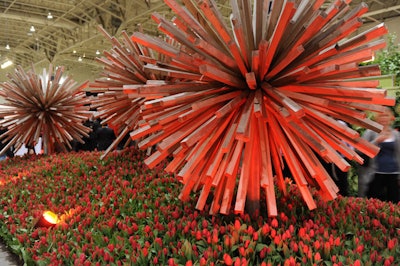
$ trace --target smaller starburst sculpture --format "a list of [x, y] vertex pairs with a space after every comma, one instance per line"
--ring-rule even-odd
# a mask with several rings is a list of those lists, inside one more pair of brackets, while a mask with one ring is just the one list
[[[135, 88], [142, 87], [154, 80], [159, 79], [161, 76], [153, 73], [145, 72], [146, 61], [154, 62], [155, 60], [151, 50], [132, 41], [126, 32], [122, 32], [122, 40], [120, 41], [113, 36], [109, 35], [103, 28], [99, 27], [99, 31], [112, 43], [112, 49], [103, 52], [103, 56], [96, 59], [103, 66], [103, 70], [100, 74], [100, 78], [89, 84], [89, 91], [98, 95], [92, 99], [91, 107], [96, 110], [95, 117], [100, 118], [102, 124], [106, 124], [113, 129], [117, 137], [114, 141], [103, 154], [100, 158], [104, 158], [108, 153], [117, 148], [119, 144], [128, 145], [131, 139], [128, 134], [133, 130], [137, 129], [140, 118], [140, 108], [146, 99], [151, 99], [151, 95], [145, 95], [148, 97], [140, 97], [136, 94], [131, 93], [131, 88]], [[122, 142], [127, 139], [124, 143]]]
[[0, 140], [7, 144], [0, 152], [2, 154], [13, 145], [16, 151], [24, 145], [29, 146], [33, 146], [42, 138], [43, 154], [49, 154], [59, 151], [66, 151], [72, 148], [70, 142], [74, 140], [84, 143], [82, 136], [87, 137], [91, 129], [83, 125], [83, 122], [89, 119], [94, 114], [89, 110], [90, 98], [86, 97], [85, 93], [83, 90], [87, 85], [88, 81], [80, 85], [69, 76], [63, 76], [64, 71], [64, 67], [58, 67], [54, 70], [51, 64], [47, 73], [45, 68], [42, 75], [37, 75], [33, 69], [26, 73], [22, 67], [18, 66], [13, 74], [8, 74], [9, 81], [0, 84], [0, 96], [4, 98], [4, 103], [0, 105], [0, 127], [6, 129], [4, 133], [0, 136]]

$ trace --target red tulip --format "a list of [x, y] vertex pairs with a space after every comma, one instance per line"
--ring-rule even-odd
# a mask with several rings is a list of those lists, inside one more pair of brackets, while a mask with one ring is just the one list
[[224, 253], [223, 258], [225, 265], [232, 265], [233, 263], [233, 261], [230, 255], [226, 253]]

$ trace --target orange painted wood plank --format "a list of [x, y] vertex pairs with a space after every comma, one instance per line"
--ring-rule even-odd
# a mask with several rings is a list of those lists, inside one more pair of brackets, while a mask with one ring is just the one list
[[270, 134], [268, 134], [268, 140], [271, 153], [272, 162], [274, 167], [275, 173], [275, 179], [276, 177], [278, 187], [282, 193], [286, 196], [287, 195], [287, 191], [284, 180], [285, 177], [284, 177], [282, 172], [283, 168], [283, 162], [281, 156], [281, 151], [279, 147], [278, 146], [278, 142], [276, 142], [273, 135], [271, 130], [275, 130], [270, 126], [271, 124], [271, 119], [273, 118], [268, 117], [268, 132], [270, 132]]
[[[158, 132], [154, 133], [143, 139], [138, 143], [138, 147], [143, 150], [154, 145], [158, 143], [169, 135], [176, 130], [178, 130], [184, 126], [182, 123], [177, 122], [173, 122], [165, 126], [164, 126], [162, 130]], [[132, 138], [132, 140], [137, 140], [133, 138]]]
[[[200, 140], [201, 138], [205, 138], [206, 136], [211, 137], [211, 144], [213, 144], [220, 136], [225, 130], [234, 115], [234, 113], [230, 113], [227, 117], [221, 118], [214, 116], [211, 118], [201, 126], [188, 136], [181, 141], [181, 145], [186, 148], [186, 147], [190, 147]], [[211, 147], [207, 146], [207, 150]]]
[[251, 175], [252, 164], [252, 160], [253, 156], [252, 155], [254, 142], [251, 139], [250, 141], [244, 144], [243, 161], [242, 159], [241, 171], [240, 173], [238, 186], [236, 196], [236, 200], [234, 208], [235, 213], [243, 213], [245, 205], [247, 193], [248, 192], [247, 188], [249, 181], [249, 179], [253, 178], [257, 178], [256, 177]]
[[130, 133], [130, 137], [133, 139], [137, 139], [147, 135], [155, 132], [163, 128], [162, 127], [162, 126], [158, 124], [154, 124], [152, 125], [148, 125], [141, 127]]
[[282, 14], [282, 10], [284, 7], [284, 2], [282, 1], [272, 1], [271, 6], [267, 8], [271, 8], [270, 13], [269, 11], [270, 15], [268, 17], [266, 33], [265, 34], [265, 40], [270, 40], [274, 32], [277, 27], [280, 17], [281, 12]]
[[254, 50], [251, 55], [252, 57], [251, 73], [252, 71], [255, 75], [256, 80], [261, 80], [260, 75], [260, 68], [259, 70], [260, 64], [260, 54], [259, 50]]
[[356, 62], [363, 62], [372, 59], [373, 55], [372, 50], [351, 50], [348, 52], [342, 53], [337, 56], [333, 57], [330, 58], [330, 60], [326, 60], [311, 67], [313, 69], [322, 69], [332, 64], [334, 65], [338, 65]]
[[300, 45], [301, 46], [294, 47], [296, 48], [290, 50], [285, 56], [282, 60], [276, 61], [278, 62], [271, 67], [271, 71], [269, 71], [265, 77], [266, 80], [268, 80], [276, 75], [286, 67], [297, 58], [300, 54], [304, 52], [304, 47]]
[[266, 20], [267, 16], [264, 14], [267, 14], [268, 10], [267, 9], [267, 3], [269, 2], [262, 0], [255, 0], [254, 2], [253, 15], [252, 13], [253, 20], [252, 25], [253, 23], [254, 33], [254, 42], [256, 46], [263, 38], [263, 34], [265, 31]]
[[246, 142], [249, 140], [249, 127], [250, 117], [253, 112], [253, 103], [255, 95], [252, 91], [248, 97], [246, 102], [242, 110], [236, 131], [235, 138]]
[[243, 26], [241, 23], [240, 19], [234, 16], [231, 16], [230, 19], [233, 30], [235, 37], [235, 39], [240, 50], [240, 54], [243, 59], [244, 63], [246, 66], [250, 66], [251, 59], [248, 54], [249, 48], [248, 50], [246, 36], [243, 30]]
[[202, 114], [204, 111], [208, 111], [215, 112], [220, 108], [221, 104], [217, 104], [209, 108], [205, 107], [201, 109], [196, 109], [198, 110], [191, 109], [185, 112], [178, 116], [178, 121], [182, 123], [183, 123], [197, 116]]
[[303, 108], [298, 104], [290, 98], [285, 95], [285, 94], [274, 88], [265, 88], [265, 90], [263, 86], [264, 91], [273, 99], [276, 101], [274, 102], [280, 105], [280, 106], [284, 106], [290, 113], [299, 118], [305, 115]]
[[[226, 175], [228, 164], [229, 164], [233, 161], [231, 159], [235, 149], [234, 148], [229, 151], [229, 153], [224, 154], [221, 164], [217, 171], [217, 172], [212, 181], [212, 182], [215, 187], [214, 199], [211, 205], [210, 214], [215, 214], [220, 210], [225, 190], [225, 186], [227, 181], [227, 177]], [[242, 143], [238, 145], [242, 145], [244, 143]]]
[[303, 93], [307, 93], [313, 95], [317, 95], [322, 96], [320, 95], [339, 96], [345, 96], [350, 98], [355, 97], [362, 97], [369, 98], [372, 96], [378, 97], [382, 97], [382, 98], [386, 97], [386, 90], [380, 90], [368, 88], [350, 87], [333, 87], [315, 86], [312, 84], [308, 85], [291, 85], [280, 87], [279, 90], [282, 91], [286, 90], [294, 92]]
[[160, 67], [152, 65], [147, 65], [144, 67], [145, 71], [148, 71], [157, 75], [160, 75], [166, 77], [195, 80], [203, 80], [203, 79], [202, 75], [189, 72], [181, 71], [165, 68]]
[[343, 52], [370, 41], [376, 38], [382, 37], [383, 35], [387, 34], [388, 31], [384, 24], [385, 23], [381, 23], [363, 32], [362, 32], [355, 36], [349, 39], [344, 39], [344, 41], [338, 43], [337, 46], [338, 51], [339, 51]]
[[257, 73], [257, 77], [259, 80], [263, 80], [264, 78], [264, 76], [262, 76], [262, 73], [266, 73], [267, 69], [266, 71], [267, 66], [264, 63], [265, 59], [266, 59], [269, 43], [269, 42], [265, 40], [261, 40], [258, 46], [258, 55], [259, 59], [258, 60], [259, 64]]
[[221, 39], [228, 47], [237, 64], [243, 76], [247, 72], [246, 65], [237, 46], [234, 43], [234, 41], [227, 27], [224, 22], [222, 15], [217, 11], [216, 4], [212, 0], [207, 1], [199, 0], [197, 2], [199, 7], [203, 12], [218, 35]]
[[322, 106], [328, 106], [328, 105], [330, 101], [327, 99], [322, 98], [303, 93], [293, 92], [294, 91], [281, 90], [279, 87], [277, 90], [284, 94], [292, 99], [294, 99], [299, 102], [302, 103], [306, 102], [308, 104], [312, 104]]
[[265, 110], [264, 108], [263, 110], [263, 94], [261, 90], [256, 90], [255, 95], [253, 106], [253, 111], [254, 115], [258, 118], [266, 115]]
[[[260, 136], [258, 133], [258, 119], [254, 116], [251, 117], [252, 121], [250, 125], [251, 141], [247, 143], [244, 152], [244, 163], [247, 159], [248, 169], [245, 169], [245, 164], [242, 165], [238, 189], [234, 211], [237, 213], [244, 213], [245, 205], [251, 214], [255, 212], [260, 209], [260, 189], [261, 171], [260, 140]], [[239, 189], [242, 181], [242, 177], [248, 179], [247, 184], [245, 180], [243, 183], [242, 189]], [[241, 192], [246, 189], [246, 193]], [[248, 153], [248, 156], [245, 154]]]
[[267, 135], [269, 134], [266, 123], [265, 119], [261, 117], [260, 116], [257, 120], [259, 134], [260, 148], [260, 165], [261, 169], [260, 176], [260, 186], [265, 188], [268, 186], [273, 186], [274, 188], [273, 176], [272, 163], [271, 152], [268, 140], [269, 136]]
[[198, 110], [200, 109], [209, 107], [219, 103], [227, 101], [237, 97], [241, 95], [243, 93], [240, 91], [234, 91], [226, 93], [225, 93], [221, 95], [217, 95], [214, 97], [199, 101], [196, 102], [191, 105], [193, 110]]
[[340, 101], [347, 102], [352, 103], [350, 102], [358, 103], [362, 103], [366, 104], [370, 103], [371, 104], [382, 105], [393, 106], [395, 103], [395, 99], [390, 97], [384, 98], [379, 97], [375, 98], [349, 98], [341, 96], [336, 97], [334, 96], [325, 96], [325, 98], [330, 99], [336, 101]]
[[141, 107], [143, 111], [148, 109], [150, 110], [154, 108], [162, 107], [162, 109], [169, 107], [170, 107], [181, 104], [187, 104], [215, 93], [219, 93], [228, 90], [227, 86], [215, 89], [205, 90], [198, 92], [184, 92], [175, 94], [158, 99], [150, 100], [145, 102], [142, 107]]
[[350, 79], [348, 80], [330, 80], [321, 82], [313, 83], [314, 86], [323, 87], [347, 87], [352, 88], [356, 87], [365, 88], [376, 88], [380, 85], [378, 80], [370, 80], [354, 79]]
[[263, 61], [264, 66], [260, 69], [263, 69], [264, 73], [261, 73], [261, 77], [264, 77], [269, 69], [270, 69], [270, 65], [272, 61], [278, 46], [279, 42], [280, 42], [284, 32], [284, 30], [288, 22], [293, 11], [294, 5], [294, 1], [290, 0], [289, 0], [284, 3], [284, 4], [282, 12], [279, 16], [277, 24], [269, 41], [269, 44], [265, 59], [264, 63]]
[[313, 82], [317, 82], [327, 80], [338, 79], [342, 78], [347, 79], [363, 77], [368, 77], [377, 76], [381, 75], [381, 72], [379, 66], [375, 65], [370, 65], [372, 66], [362, 66], [358, 67], [358, 69], [349, 70], [345, 69], [341, 69], [341, 66], [339, 66], [340, 71], [336, 72], [331, 72], [320, 77], [316, 78], [313, 79]]
[[359, 136], [358, 132], [340, 123], [336, 120], [316, 110], [314, 110], [308, 107], [305, 107], [305, 112], [306, 110], [307, 115], [325, 124], [329, 127], [334, 129], [338, 131], [346, 132], [347, 135], [352, 138], [355, 138]]
[[202, 39], [195, 39], [194, 42], [195, 47], [196, 47], [206, 53], [220, 62], [229, 69], [235, 72], [239, 72], [238, 66], [232, 57], [219, 49], [218, 48], [218, 47], [213, 46], [209, 43]]
[[254, 72], [247, 72], [245, 76], [246, 82], [249, 88], [253, 90], [257, 89], [257, 83], [256, 76]]
[[222, 117], [231, 112], [235, 109], [237, 110], [240, 109], [241, 105], [245, 103], [246, 101], [247, 92], [242, 92], [242, 93], [240, 96], [236, 97], [230, 101], [218, 110], [216, 111], [215, 115], [218, 117]]
[[[166, 0], [165, 3], [169, 5], [171, 9], [175, 11], [191, 28], [195, 33], [208, 43], [212, 43], [214, 46], [218, 46], [218, 41], [216, 41], [217, 37], [213, 32], [208, 24], [200, 13], [199, 8], [190, 0], [183, 0], [184, 7], [177, 7], [181, 6], [175, 2], [177, 1], [170, 0]], [[173, 6], [169, 3], [173, 3]]]
[[270, 120], [273, 124], [274, 129], [276, 129], [273, 133], [277, 135], [275, 139], [279, 141], [282, 152], [290, 169], [294, 179], [297, 184], [300, 191], [309, 209], [313, 209], [317, 207], [308, 188], [307, 183], [303, 174], [300, 167], [299, 162], [295, 155], [295, 154], [288, 144], [285, 138], [283, 133], [277, 124], [276, 117]]
[[[238, 7], [237, 12], [233, 11], [234, 15], [236, 13], [240, 19], [241, 23], [243, 26], [243, 31], [245, 35], [246, 37], [247, 35], [246, 42], [247, 50], [248, 54], [247, 57], [251, 59], [251, 52], [256, 49], [254, 48], [256, 47], [255, 42], [255, 31], [257, 31], [257, 27], [258, 25], [254, 23], [254, 18], [252, 18], [252, 5], [257, 3], [252, 3], [249, 1], [245, 1], [241, 0], [236, 2]], [[233, 8], [236, 5], [232, 4], [231, 4]], [[251, 61], [250, 64], [248, 65], [251, 65]]]
[[[208, 53], [203, 50], [198, 48], [193, 42], [194, 41], [192, 37], [186, 33], [181, 32], [176, 30], [176, 26], [169, 22], [164, 19], [165, 18], [160, 17], [161, 22], [158, 28], [168, 35], [177, 40], [181, 43], [184, 44], [186, 49], [192, 49], [193, 51], [191, 54], [192, 57], [196, 57], [198, 62], [195, 65], [205, 64], [213, 66], [216, 68], [225, 70], [225, 72], [232, 71], [229, 69], [224, 67], [219, 63], [215, 65], [215, 58], [210, 57]], [[219, 53], [226, 62], [228, 58], [223, 54]], [[234, 69], [237, 68], [236, 63], [233, 67]], [[183, 67], [186, 69], [189, 67], [185, 66]], [[196, 53], [200, 56], [196, 56], [195, 54]], [[192, 71], [196, 71], [194, 68]], [[207, 45], [210, 46], [210, 44]]]
[[194, 119], [192, 120], [196, 120], [191, 123], [185, 123], [183, 127], [176, 131], [174, 133], [162, 140], [162, 142], [158, 144], [157, 149], [162, 150], [160, 151], [167, 150], [173, 146], [184, 138], [205, 122], [213, 115], [214, 111], [215, 110], [209, 110], [207, 111], [202, 113], [198, 118], [199, 119]]
[[[309, 41], [311, 36], [313, 36], [321, 30], [321, 29], [328, 21], [326, 18], [326, 14], [321, 11], [315, 12], [309, 10], [308, 20], [303, 23], [301, 28], [292, 27], [291, 33], [292, 37], [288, 42], [287, 40], [287, 45], [283, 44], [280, 51], [282, 55], [279, 57], [279, 61], [281, 61], [284, 54], [283, 49], [288, 50], [293, 50], [293, 46], [294, 47], [304, 46], [305, 43]], [[299, 25], [299, 23], [294, 23], [293, 18], [291, 21], [291, 25]], [[300, 10], [298, 8], [296, 12]]]
[[178, 168], [182, 167], [185, 161], [186, 155], [187, 155], [189, 151], [181, 146], [175, 150], [173, 154], [173, 158], [164, 169], [166, 172], [173, 173], [177, 171], [178, 169]]
[[132, 41], [149, 48], [159, 52], [167, 56], [172, 57], [176, 57], [179, 51], [175, 48], [170, 45], [168, 45], [160, 39], [155, 37], [151, 37], [143, 33], [137, 32], [136, 32], [132, 34], [131, 39]]
[[[287, 118], [289, 119], [281, 119], [281, 123], [285, 125], [285, 128], [293, 130], [295, 132], [297, 132], [300, 138], [311, 147], [322, 155], [326, 155], [327, 151], [325, 145], [325, 144], [319, 136], [304, 124], [304, 121], [300, 119], [292, 119], [294, 120]], [[267, 108], [274, 112], [275, 114], [279, 115], [279, 114], [282, 110], [280, 107], [273, 103], [269, 103]]]
[[349, 159], [350, 160], [354, 160], [358, 162], [360, 162], [361, 157], [350, 147], [347, 139], [345, 135], [341, 134], [341, 132], [337, 131], [333, 131], [332, 129], [325, 126], [325, 125], [314, 120], [309, 123], [312, 128], [321, 135], [322, 138], [332, 147], [345, 157]]
[[222, 200], [221, 204], [220, 213], [226, 215], [230, 213], [230, 210], [232, 202], [234, 192], [234, 188], [236, 183], [236, 178], [232, 176], [233, 177], [226, 177], [226, 184]]
[[203, 165], [205, 164], [205, 159], [203, 158], [204, 159], [200, 159], [198, 164], [192, 164], [193, 166], [190, 172], [190, 178], [188, 175], [186, 178], [182, 178], [184, 186], [180, 193], [178, 197], [183, 201], [185, 201], [189, 200], [190, 193], [198, 182], [199, 182], [201, 173], [204, 169]]
[[210, 65], [201, 65], [199, 68], [200, 73], [205, 76], [209, 78], [237, 88], [245, 88], [246, 86], [242, 79], [221, 70]]
[[210, 176], [209, 178], [208, 176], [204, 183], [204, 186], [203, 186], [196, 204], [196, 209], [200, 210], [201, 211], [203, 210], [210, 192], [212, 187], [212, 184]]
[[[286, 149], [283, 149], [283, 153], [287, 153], [284, 155], [287, 159], [288, 165], [291, 170], [291, 172], [293, 175], [294, 180], [304, 179], [303, 173], [295, 171], [297, 170], [301, 170], [299, 168], [299, 162], [289, 150], [286, 152]], [[301, 194], [303, 199], [310, 210], [312, 210], [316, 208], [316, 204], [313, 198], [308, 186], [306, 185], [298, 185], [298, 188]], [[299, 184], [299, 181], [296, 181], [297, 184]]]
[[165, 149], [161, 151], [159, 150], [157, 150], [143, 161], [151, 170], [153, 168], [168, 156], [171, 152], [177, 148], [177, 144], [173, 146], [169, 147], [169, 149]]
[[215, 189], [213, 200], [211, 204], [209, 213], [212, 215], [214, 215], [220, 212], [222, 201], [224, 195], [227, 178], [224, 176], [222, 176], [222, 177], [217, 185]]
[[178, 82], [174, 83], [161, 80], [153, 80], [146, 83], [148, 84], [131, 84], [123, 85], [123, 89], [124, 93], [137, 93], [139, 96], [146, 97], [147, 94], [160, 94], [161, 96], [174, 94], [191, 91], [194, 92], [202, 91], [206, 89], [211, 89], [216, 86], [213, 84], [201, 82], [197, 83], [192, 81], [190, 82]]
[[237, 168], [239, 164], [243, 148], [244, 144], [244, 142], [240, 140], [238, 140], [235, 144], [230, 150], [232, 150], [234, 151], [231, 157], [225, 172], [225, 174], [227, 177], [231, 177], [235, 178], [237, 173]]

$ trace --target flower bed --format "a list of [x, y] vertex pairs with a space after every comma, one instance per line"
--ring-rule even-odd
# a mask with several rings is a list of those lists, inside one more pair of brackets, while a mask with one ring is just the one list
[[[373, 200], [340, 197], [336, 200], [328, 203], [318, 201], [318, 209], [309, 212], [294, 185], [290, 189], [290, 197], [279, 197], [278, 209], [283, 211], [276, 218], [241, 216], [209, 216], [207, 210], [200, 212], [195, 210], [196, 199], [192, 198], [187, 202], [182, 202], [177, 199], [182, 187], [171, 175], [163, 173], [161, 169], [148, 170], [142, 163], [142, 154], [132, 149], [109, 155], [105, 160], [99, 160], [100, 154], [95, 152], [61, 154], [50, 156], [19, 157], [0, 163], [0, 200], [2, 211], [0, 215], [0, 234], [12, 251], [20, 256], [27, 264], [48, 265], [125, 265], [131, 263], [135, 265], [278, 265], [314, 265], [400, 265], [400, 205]], [[50, 210], [61, 216], [62, 222], [51, 228], [36, 228], [35, 223], [44, 210]]]

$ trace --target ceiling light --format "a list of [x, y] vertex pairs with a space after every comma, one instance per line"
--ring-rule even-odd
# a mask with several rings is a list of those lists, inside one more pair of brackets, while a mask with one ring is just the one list
[[9, 44], [6, 44], [5, 49], [10, 50], [10, 48]]
[[53, 17], [50, 11], [47, 16], [47, 19], [53, 19]]
[[73, 54], [76, 54], [76, 50], [73, 50]]
[[12, 65], [14, 63], [10, 60], [9, 60], [5, 61], [5, 62], [1, 64], [1, 69], [4, 69]]
[[96, 55], [99, 55], [100, 53], [100, 51], [98, 49], [96, 52]]
[[32, 25], [30, 28], [30, 32], [35, 32], [35, 27]]
[[82, 57], [80, 55], [78, 58], [79, 63], [80, 62], [82, 61]]

